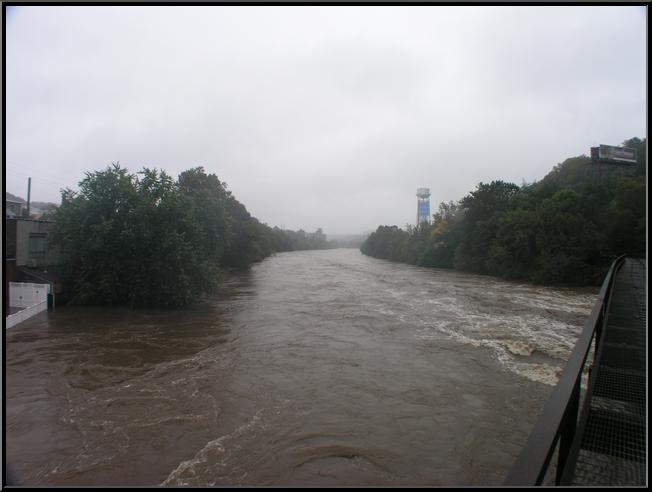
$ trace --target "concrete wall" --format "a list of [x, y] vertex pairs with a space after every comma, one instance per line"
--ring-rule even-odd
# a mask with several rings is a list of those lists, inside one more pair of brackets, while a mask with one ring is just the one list
[[[9, 236], [9, 221], [13, 221], [16, 223], [15, 230], [15, 250], [16, 266], [24, 266], [28, 264], [28, 260], [34, 259], [38, 266], [52, 265], [57, 263], [58, 257], [58, 253], [57, 249], [51, 246], [49, 237], [47, 237], [53, 222], [27, 219], [12, 219], [7, 221], [7, 236]], [[29, 250], [29, 238], [32, 233], [46, 234], [47, 247], [45, 255], [41, 255], [34, 257], [30, 257]], [[8, 242], [10, 237], [7, 237]]]

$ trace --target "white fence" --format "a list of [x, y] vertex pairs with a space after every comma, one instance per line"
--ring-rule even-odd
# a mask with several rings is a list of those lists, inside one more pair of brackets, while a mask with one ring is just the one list
[[10, 282], [9, 289], [9, 307], [24, 308], [19, 311], [6, 317], [6, 328], [9, 328], [47, 309], [47, 296], [50, 291], [50, 284], [39, 284]]

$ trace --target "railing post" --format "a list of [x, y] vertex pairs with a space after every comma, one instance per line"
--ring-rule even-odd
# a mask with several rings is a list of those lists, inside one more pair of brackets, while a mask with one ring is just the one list
[[595, 334], [595, 340], [593, 352], [593, 362], [597, 361], [598, 349], [600, 342], [602, 333], [604, 318], [604, 303], [602, 308], [601, 308], [599, 317], [596, 323]]
[[[588, 357], [591, 352], [591, 345], [595, 340], [594, 364], [597, 364], [601, 339], [605, 332], [612, 289], [616, 273], [626, 257], [622, 256], [613, 262], [603, 282], [600, 292], [582, 332], [568, 360], [557, 385], [550, 396], [523, 449], [505, 479], [505, 485], [541, 485], [545, 477], [555, 449], [558, 449], [558, 456], [555, 483], [560, 485], [562, 475], [568, 475], [572, 470], [564, 470], [570, 466], [575, 467], [574, 463], [566, 463], [570, 459], [575, 459], [571, 455], [574, 439], [582, 438], [575, 435], [578, 427], [582, 374]], [[589, 374], [591, 381], [595, 374]]]
[[559, 485], [576, 431], [579, 407], [581, 380], [581, 375], [577, 380], [569, 399], [568, 405], [563, 418], [560, 428], [560, 440], [556, 473], [555, 485]]

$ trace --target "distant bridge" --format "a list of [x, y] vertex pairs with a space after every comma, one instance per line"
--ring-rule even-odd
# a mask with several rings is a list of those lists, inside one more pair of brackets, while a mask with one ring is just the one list
[[[642, 486], [647, 484], [646, 467], [647, 368], [646, 283], [646, 260], [620, 257], [612, 265], [605, 279], [591, 314], [563, 372], [525, 446], [509, 473], [504, 485], [569, 485], [590, 486], [601, 485]], [[589, 374], [588, 382], [582, 383], [582, 374]]]

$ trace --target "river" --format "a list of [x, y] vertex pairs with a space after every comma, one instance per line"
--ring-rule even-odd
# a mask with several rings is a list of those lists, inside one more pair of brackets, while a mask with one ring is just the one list
[[249, 272], [226, 275], [219, 293], [188, 308], [172, 310], [62, 306], [6, 330], [6, 451], [9, 468], [22, 484], [47, 485], [500, 485], [528, 436], [561, 371], [597, 295], [597, 289], [547, 288], [440, 269], [422, 268], [370, 258], [353, 249], [280, 253], [253, 266]]

